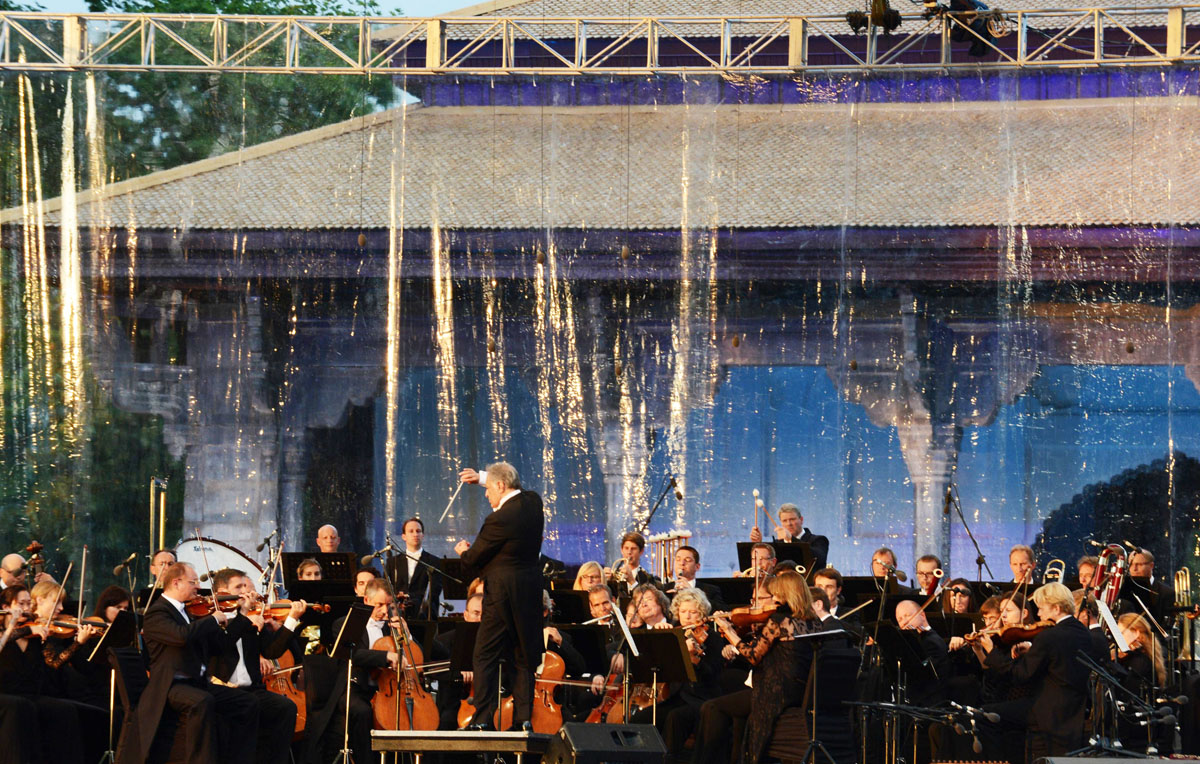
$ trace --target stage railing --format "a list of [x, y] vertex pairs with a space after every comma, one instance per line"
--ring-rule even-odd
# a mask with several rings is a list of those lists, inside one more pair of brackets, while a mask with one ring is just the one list
[[[420, 18], [255, 16], [166, 14], [72, 14], [0, 12], [0, 71], [164, 71], [286, 74], [539, 75], [755, 74], [873, 70], [924, 70], [1165, 65], [1200, 58], [1200, 5], [957, 12], [905, 13], [900, 27], [889, 35], [864, 15], [862, 32], [853, 31], [845, 16], [502, 17], [494, 16]], [[862, 4], [847, 2], [848, 12]]]

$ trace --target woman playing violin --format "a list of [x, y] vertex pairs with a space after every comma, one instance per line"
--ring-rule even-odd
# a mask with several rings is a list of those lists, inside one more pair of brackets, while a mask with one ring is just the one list
[[794, 636], [821, 630], [811, 606], [811, 597], [807, 583], [801, 575], [792, 571], [783, 571], [766, 585], [777, 607], [758, 634], [744, 640], [726, 618], [715, 618], [714, 622], [731, 645], [754, 666], [753, 686], [750, 692], [750, 712], [739, 759], [744, 764], [757, 764], [763, 757], [777, 718], [786, 708], [802, 705], [813, 655], [811, 644], [805, 640], [796, 640]]
[[[1148, 699], [1155, 688], [1165, 685], [1166, 675], [1163, 648], [1144, 617], [1136, 613], [1125, 613], [1117, 619], [1118, 628], [1130, 648], [1128, 652], [1115, 652], [1122, 686], [1137, 696]], [[1134, 751], [1145, 752], [1147, 745], [1146, 728], [1122, 717], [1118, 726], [1118, 733], [1124, 746]]]
[[[47, 666], [42, 654], [44, 640], [48, 633], [48, 625], [38, 622], [33, 598], [23, 586], [12, 586], [0, 593], [0, 606], [9, 612], [4, 618], [4, 630], [0, 640], [0, 688], [4, 693], [25, 697], [36, 707], [37, 729], [28, 732], [38, 742], [33, 746], [40, 747], [45, 761], [77, 762], [86, 759], [77, 704], [53, 696], [49, 692], [51, 669]], [[46, 611], [54, 609], [51, 604]]]
[[702, 703], [719, 695], [719, 676], [726, 663], [721, 650], [728, 644], [717, 628], [710, 624], [708, 618], [711, 612], [711, 605], [704, 592], [697, 588], [688, 588], [679, 592], [672, 601], [670, 611], [673, 618], [684, 631], [686, 643], [698, 681], [683, 686], [668, 702], [674, 701], [672, 707], [663, 714], [663, 705], [659, 707], [659, 725], [669, 756], [681, 758], [686, 755], [684, 748], [687, 739], [694, 731], [700, 716]]

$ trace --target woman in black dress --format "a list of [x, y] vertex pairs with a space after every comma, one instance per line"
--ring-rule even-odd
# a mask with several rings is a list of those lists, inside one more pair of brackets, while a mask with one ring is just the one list
[[[1118, 626], [1130, 648], [1129, 652], [1117, 652], [1118, 673], [1123, 687], [1144, 700], [1151, 700], [1154, 688], [1163, 686], [1166, 679], [1164, 650], [1144, 617], [1135, 613], [1125, 613], [1117, 619]], [[1118, 723], [1118, 734], [1124, 747], [1135, 752], [1145, 752], [1149, 741], [1148, 732], [1155, 730], [1138, 724], [1131, 719], [1122, 716]]]
[[807, 583], [799, 573], [785, 570], [771, 580], [767, 586], [777, 606], [758, 634], [744, 642], [728, 620], [721, 618], [713, 620], [731, 645], [754, 667], [752, 675], [751, 706], [743, 742], [740, 760], [743, 764], [756, 764], [764, 758], [776, 721], [785, 710], [803, 704], [813, 657], [812, 645], [808, 640], [796, 639], [799, 635], [820, 631], [821, 627], [811, 607], [811, 597]]

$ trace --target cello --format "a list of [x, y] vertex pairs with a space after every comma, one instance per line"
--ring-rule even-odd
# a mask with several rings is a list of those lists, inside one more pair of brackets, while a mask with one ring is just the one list
[[[531, 723], [534, 733], [551, 735], [556, 734], [563, 725], [562, 706], [554, 699], [555, 687], [563, 683], [565, 672], [565, 663], [559, 654], [547, 650], [543, 655], [543, 660], [535, 674]], [[495, 726], [497, 730], [508, 730], [513, 722], [514, 701], [511, 694], [505, 697], [502, 704], [496, 713]]]
[[263, 680], [267, 690], [288, 698], [295, 704], [297, 711], [293, 739], [294, 741], [302, 739], [306, 725], [307, 702], [305, 689], [299, 686], [299, 682], [302, 678], [302, 666], [297, 665], [290, 650], [285, 652], [278, 658], [270, 661], [273, 670]]
[[[372, 672], [378, 688], [372, 699], [375, 729], [386, 730], [434, 730], [438, 728], [439, 714], [434, 698], [425, 687], [419, 667], [423, 664], [423, 656], [419, 646], [414, 644], [406, 622], [393, 610], [391, 615], [400, 622], [400, 627], [390, 626], [391, 634], [381, 638], [372, 645], [372, 649], [396, 652], [399, 656], [395, 669], [377, 669]], [[396, 607], [389, 604], [389, 609]]]

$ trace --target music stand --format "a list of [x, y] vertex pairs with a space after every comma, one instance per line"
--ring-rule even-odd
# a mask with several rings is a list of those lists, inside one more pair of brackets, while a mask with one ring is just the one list
[[285, 586], [290, 591], [298, 580], [296, 567], [304, 560], [310, 558], [317, 561], [321, 569], [322, 580], [351, 584], [351, 591], [357, 570], [357, 556], [350, 552], [323, 553], [319, 552], [283, 552], [281, 566], [284, 574]]
[[591, 619], [589, 601], [587, 592], [570, 589], [558, 589], [549, 592], [553, 605], [552, 622], [556, 624], [578, 624]]
[[926, 610], [926, 618], [931, 628], [948, 642], [953, 637], [964, 637], [968, 634], [983, 627], [982, 614], [978, 612], [960, 613], [944, 613], [940, 612], [930, 613]]
[[819, 700], [818, 676], [820, 672], [818, 665], [821, 650], [826, 640], [836, 637], [844, 640], [850, 635], [845, 629], [830, 629], [832, 630], [796, 635], [795, 640], [804, 639], [811, 640], [812, 648], [814, 652], [811, 670], [812, 682], [812, 688], [811, 692], [812, 704], [810, 711], [812, 718], [810, 741], [800, 759], [802, 764], [806, 764], [811, 760], [812, 764], [816, 764], [818, 752], [823, 754], [829, 764], [838, 764], [820, 740], [817, 730], [817, 704]]
[[353, 653], [356, 641], [365, 630], [373, 609], [362, 605], [353, 605], [346, 617], [329, 653], [333, 659], [347, 661], [343, 745], [333, 763], [349, 764], [353, 759], [349, 744], [349, 721], [350, 693], [353, 676]]
[[[696, 675], [685, 643], [682, 629], [647, 629], [637, 631], [639, 653], [626, 667], [626, 675], [633, 681], [640, 684], [647, 683], [651, 685], [652, 691], [651, 699], [652, 719], [651, 724], [657, 724], [657, 683], [667, 683], [696, 682]], [[626, 705], [627, 717], [624, 722], [628, 723], [628, 705]]]
[[608, 671], [608, 655], [606, 649], [608, 631], [607, 627], [593, 625], [556, 625], [557, 629], [565, 636], [569, 636], [574, 646], [584, 659], [589, 673], [606, 675]]
[[107, 762], [115, 763], [114, 731], [116, 686], [116, 668], [107, 659], [107, 648], [121, 648], [133, 645], [136, 639], [137, 627], [135, 616], [130, 611], [120, 610], [101, 636], [86, 660], [90, 663], [109, 663], [110, 675], [110, 689], [108, 709], [108, 746], [101, 759], [100, 764]]

